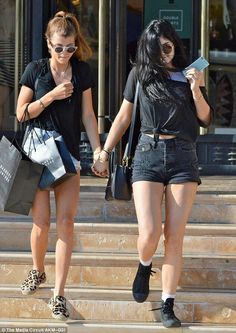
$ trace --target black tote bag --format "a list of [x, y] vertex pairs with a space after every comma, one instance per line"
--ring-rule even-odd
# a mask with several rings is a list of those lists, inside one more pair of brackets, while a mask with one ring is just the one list
[[4, 135], [0, 142], [0, 210], [24, 215], [28, 215], [32, 206], [35, 195], [44, 167], [38, 163], [34, 163], [26, 158], [22, 152], [15, 147]]
[[137, 119], [137, 108], [138, 98], [139, 82], [137, 82], [134, 101], [132, 117], [129, 133], [128, 142], [127, 142], [121, 164], [114, 164], [114, 152], [110, 155], [109, 164], [109, 176], [105, 192], [105, 200], [109, 201], [114, 199], [119, 200], [123, 200], [127, 201], [131, 200], [132, 196], [132, 186], [131, 184], [132, 170], [131, 166], [132, 162], [132, 153], [134, 150], [134, 136], [135, 126]]

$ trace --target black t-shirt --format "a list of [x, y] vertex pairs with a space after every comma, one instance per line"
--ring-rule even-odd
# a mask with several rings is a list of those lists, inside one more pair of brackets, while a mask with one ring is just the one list
[[[168, 101], [158, 101], [152, 102], [144, 93], [140, 85], [138, 98], [140, 110], [141, 130], [142, 133], [147, 133], [152, 134], [154, 129], [157, 133], [165, 135], [174, 135], [188, 141], [195, 142], [199, 133], [199, 126], [205, 127], [207, 126], [198, 119], [189, 83], [185, 82], [168, 79], [168, 90], [174, 98]], [[136, 68], [134, 67], [129, 74], [124, 92], [124, 98], [128, 101], [132, 103], [134, 102], [134, 98], [137, 81]], [[205, 87], [200, 87], [202, 94], [208, 103]]]
[[[45, 108], [41, 114], [36, 118], [29, 120], [36, 126], [49, 130], [57, 130], [63, 137], [70, 152], [76, 159], [80, 160], [80, 155], [79, 148], [81, 132], [82, 98], [83, 91], [93, 87], [94, 83], [92, 73], [89, 66], [86, 62], [80, 61], [73, 57], [71, 58], [72, 74], [72, 82], [74, 89], [72, 96], [66, 99], [53, 101], [49, 106]], [[34, 96], [33, 100], [37, 100], [56, 87], [56, 84], [53, 78], [50, 67], [48, 58], [30, 62], [26, 68], [19, 83], [28, 87], [34, 91]]]

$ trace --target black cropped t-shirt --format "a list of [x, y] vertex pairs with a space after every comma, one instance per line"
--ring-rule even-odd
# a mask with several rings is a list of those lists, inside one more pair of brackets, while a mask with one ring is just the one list
[[[43, 128], [49, 130], [57, 130], [63, 137], [70, 152], [76, 159], [80, 160], [80, 154], [79, 149], [81, 133], [81, 119], [82, 113], [81, 109], [82, 105], [82, 95], [84, 91], [94, 86], [93, 76], [89, 66], [86, 62], [77, 60], [76, 58], [71, 58], [72, 74], [72, 79], [71, 81], [74, 87], [73, 93], [71, 97], [61, 100], [56, 100], [46, 107], [38, 117], [31, 120], [37, 127], [37, 124]], [[56, 84], [53, 78], [50, 67], [48, 58], [46, 58], [30, 62], [27, 66], [20, 80], [20, 84], [28, 87], [34, 91], [34, 96], [33, 100], [37, 100], [56, 87]]]
[[[199, 133], [199, 126], [206, 127], [206, 125], [198, 119], [189, 83], [185, 82], [168, 79], [168, 88], [171, 94], [175, 98], [171, 100], [163, 102], [158, 100], [154, 102], [150, 101], [144, 93], [141, 86], [139, 88], [138, 102], [139, 102], [141, 126], [141, 132], [152, 134], [154, 129], [156, 133], [167, 135], [175, 135], [175, 136], [191, 142], [195, 142]], [[133, 104], [137, 80], [136, 69], [134, 67], [129, 74], [124, 92], [124, 98]], [[205, 87], [200, 87], [202, 94], [209, 105]], [[213, 111], [210, 105], [212, 114]]]

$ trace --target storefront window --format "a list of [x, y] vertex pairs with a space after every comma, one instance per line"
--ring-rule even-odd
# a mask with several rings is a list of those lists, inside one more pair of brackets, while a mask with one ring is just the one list
[[14, 89], [15, 55], [15, 0], [0, 0], [0, 51], [1, 49], [0, 56], [0, 131], [12, 130], [14, 126], [14, 114], [12, 111], [14, 108]]
[[132, 62], [136, 61], [135, 60], [136, 51], [137, 47], [137, 43], [140, 37], [141, 33], [143, 29], [143, 0], [127, 0], [127, 63], [126, 67], [127, 71], [127, 76], [132, 66]]
[[236, 134], [236, 68], [235, 66], [236, 62], [236, 1], [232, 0], [211, 0], [210, 3], [210, 64], [210, 95], [215, 97], [211, 101], [214, 105], [216, 111], [214, 123], [211, 129], [212, 132], [218, 134]]

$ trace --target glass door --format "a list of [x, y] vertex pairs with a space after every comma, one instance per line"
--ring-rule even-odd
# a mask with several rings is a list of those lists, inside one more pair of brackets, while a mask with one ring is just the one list
[[14, 97], [15, 75], [15, 26], [16, 0], [0, 0], [0, 64], [0, 131], [14, 130]]
[[12, 132], [17, 128], [17, 123], [15, 115], [15, 107], [19, 89], [19, 80], [25, 66], [29, 62], [31, 55], [30, 56], [31, 48], [31, 40], [29, 37], [30, 31], [29, 26], [31, 23], [29, 17], [30, 2], [27, 2], [23, 0], [0, 0], [0, 78], [0, 134]]
[[209, 81], [210, 89], [211, 101], [215, 108], [216, 112], [213, 126], [211, 128], [211, 133], [218, 134], [236, 134], [236, 65], [236, 0], [210, 0], [209, 22], [210, 26], [210, 77]]

